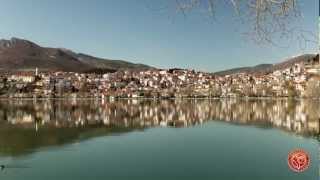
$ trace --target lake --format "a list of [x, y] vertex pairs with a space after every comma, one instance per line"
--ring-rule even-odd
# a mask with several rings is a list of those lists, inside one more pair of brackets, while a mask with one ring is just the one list
[[[279, 179], [284, 180], [310, 180], [319, 178], [319, 135], [320, 101], [312, 100], [260, 99], [215, 99], [207, 100], [203, 99], [175, 100], [141, 100], [126, 99], [117, 101], [95, 100], [0, 100], [0, 163], [7, 167], [0, 172], [0, 179], [11, 180], [39, 180], [104, 179], [117, 180], [136, 179], [140, 180], [161, 179], [176, 179], [259, 180]], [[301, 147], [308, 152], [311, 158], [311, 165], [305, 172], [295, 173], [288, 168], [287, 161], [288, 152]]]

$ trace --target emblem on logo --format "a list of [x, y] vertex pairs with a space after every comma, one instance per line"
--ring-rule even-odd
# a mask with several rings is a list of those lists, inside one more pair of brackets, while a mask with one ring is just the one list
[[289, 153], [288, 158], [288, 164], [289, 168], [295, 172], [302, 172], [309, 168], [310, 162], [310, 158], [309, 154], [305, 151], [301, 149], [297, 149]]

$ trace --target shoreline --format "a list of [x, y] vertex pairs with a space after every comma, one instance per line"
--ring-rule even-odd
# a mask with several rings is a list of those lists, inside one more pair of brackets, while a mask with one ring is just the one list
[[75, 97], [77, 98], [71, 97], [64, 97], [46, 98], [40, 97], [42, 98], [26, 97], [27, 98], [15, 97], [8, 98], [6, 97], [0, 97], [0, 101], [7, 100], [38, 100], [42, 101], [47, 100], [104, 100], [108, 101], [125, 100], [294, 100], [298, 101], [305, 100], [320, 101], [320, 98], [316, 98], [298, 97], [247, 97], [205, 97], [185, 98], [174, 97], [170, 98], [157, 98], [137, 97], [117, 97], [111, 98], [91, 97]]

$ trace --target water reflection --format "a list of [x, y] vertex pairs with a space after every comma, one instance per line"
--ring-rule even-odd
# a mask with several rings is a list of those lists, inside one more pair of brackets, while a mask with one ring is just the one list
[[264, 100], [240, 100], [220, 99], [218, 100], [127, 100], [112, 101], [90, 100], [57, 100], [53, 101], [5, 100], [0, 101], [0, 154], [5, 155], [20, 155], [31, 152], [40, 147], [44, 147], [54, 145], [60, 145], [93, 137], [117, 134], [153, 127], [163, 126], [178, 127], [186, 127], [201, 124], [207, 121], [224, 121], [236, 124], [252, 125], [264, 128], [271, 128], [275, 127], [296, 134], [308, 137], [318, 137], [319, 133], [320, 109], [320, 101], [303, 100], [299, 101], [293, 100], [276, 100], [272, 99]]

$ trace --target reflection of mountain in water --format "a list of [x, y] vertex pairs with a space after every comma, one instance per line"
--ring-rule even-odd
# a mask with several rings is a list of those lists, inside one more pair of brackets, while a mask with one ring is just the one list
[[69, 101], [65, 100], [45, 101], [33, 101], [19, 100], [12, 101], [8, 100], [4, 101], [0, 101], [0, 153], [7, 155], [18, 155], [42, 147], [54, 145], [60, 145], [99, 136], [128, 132], [135, 130], [158, 126], [166, 126], [181, 127], [190, 126], [203, 123], [207, 121], [214, 120], [224, 121], [236, 124], [251, 125], [265, 128], [276, 127], [287, 131], [305, 136], [319, 136], [320, 101], [270, 100], [224, 100], [164, 100], [160, 101], [146, 100], [125, 100], [109, 102], [105, 102], [89, 100]]

